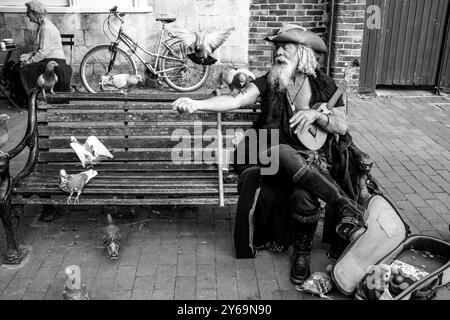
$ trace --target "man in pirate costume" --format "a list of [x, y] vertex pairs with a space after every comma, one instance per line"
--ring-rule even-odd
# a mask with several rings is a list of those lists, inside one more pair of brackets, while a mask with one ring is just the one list
[[[316, 110], [310, 108], [319, 102], [328, 102], [337, 88], [334, 81], [320, 70], [314, 52], [327, 52], [326, 45], [319, 36], [296, 25], [289, 24], [269, 35], [264, 39], [273, 43], [273, 66], [270, 72], [252, 82], [242, 94], [234, 96], [219, 96], [204, 100], [194, 100], [182, 97], [173, 103], [173, 108], [181, 112], [209, 111], [224, 112], [236, 109], [242, 106], [252, 105], [261, 97], [261, 114], [254, 126], [257, 129], [279, 129], [280, 144], [271, 148], [278, 148], [279, 156], [277, 160], [280, 170], [276, 175], [278, 183], [286, 188], [276, 188], [266, 193], [267, 197], [273, 197], [275, 193], [282, 196], [272, 202], [283, 203], [282, 197], [288, 200], [291, 216], [288, 222], [294, 250], [291, 266], [291, 281], [296, 284], [302, 284], [310, 275], [310, 254], [321, 211], [319, 199], [323, 200], [330, 207], [335, 209], [339, 220], [335, 229], [337, 234], [345, 240], [350, 240], [359, 236], [366, 228], [363, 218], [364, 209], [348, 196], [330, 175], [325, 147], [317, 151], [310, 151], [298, 140], [297, 133], [306, 131], [310, 124], [314, 124], [331, 134], [345, 136], [348, 126], [343, 100], [339, 100], [331, 112], [325, 112], [325, 108]], [[273, 219], [282, 218], [276, 206], [266, 204], [264, 208], [270, 208]], [[243, 188], [240, 193], [240, 200], [246, 196]], [[259, 198], [264, 197], [262, 189]]]

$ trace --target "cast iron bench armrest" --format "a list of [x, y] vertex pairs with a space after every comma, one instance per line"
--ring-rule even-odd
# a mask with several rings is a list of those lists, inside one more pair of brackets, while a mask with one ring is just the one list
[[29, 100], [28, 120], [26, 132], [23, 138], [19, 144], [15, 148], [8, 152], [9, 156], [9, 161], [13, 159], [19, 154], [28, 146], [30, 150], [29, 156], [25, 166], [16, 176], [13, 181], [13, 187], [22, 179], [30, 174], [33, 170], [35, 165], [36, 151], [37, 138], [36, 131], [36, 100], [38, 89], [34, 88], [31, 93]]

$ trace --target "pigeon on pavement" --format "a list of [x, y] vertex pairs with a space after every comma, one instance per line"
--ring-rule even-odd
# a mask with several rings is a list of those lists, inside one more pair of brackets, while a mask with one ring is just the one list
[[8, 142], [9, 138], [8, 129], [6, 124], [7, 123], [5, 122], [11, 118], [6, 114], [2, 114], [0, 117], [0, 153], [4, 154], [4, 153], [1, 149], [3, 149], [6, 145]]
[[103, 91], [103, 86], [115, 88], [119, 90], [119, 92], [126, 95], [129, 89], [135, 86], [139, 83], [143, 81], [142, 76], [138, 74], [134, 75], [128, 74], [118, 74], [116, 75], [102, 76], [102, 81], [100, 84]]

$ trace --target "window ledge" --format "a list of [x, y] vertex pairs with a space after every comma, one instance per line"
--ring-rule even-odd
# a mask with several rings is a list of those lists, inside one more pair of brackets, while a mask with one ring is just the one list
[[[111, 8], [97, 8], [69, 7], [47, 7], [47, 12], [50, 13], [108, 13]], [[120, 12], [127, 13], [149, 13], [153, 12], [153, 7], [149, 6], [145, 7], [130, 7], [126, 8], [124, 7], [119, 9]], [[26, 6], [0, 6], [0, 12], [7, 13], [21, 13], [26, 14]]]

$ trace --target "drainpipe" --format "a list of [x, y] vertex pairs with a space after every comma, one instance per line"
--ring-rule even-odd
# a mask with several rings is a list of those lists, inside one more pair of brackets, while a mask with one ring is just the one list
[[326, 71], [327, 75], [330, 75], [331, 63], [331, 59], [332, 51], [331, 53], [332, 47], [332, 41], [334, 30], [335, 10], [335, 0], [331, 0], [330, 10], [328, 22], [329, 23], [328, 34], [328, 50], [326, 67]]

